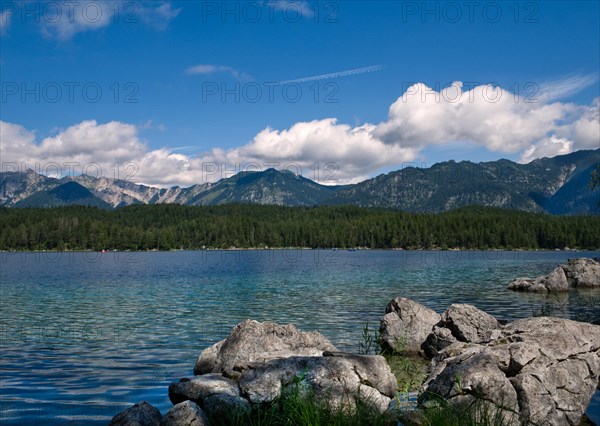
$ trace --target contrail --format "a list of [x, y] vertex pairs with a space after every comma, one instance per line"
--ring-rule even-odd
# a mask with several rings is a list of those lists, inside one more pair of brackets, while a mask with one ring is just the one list
[[348, 76], [373, 72], [379, 71], [383, 69], [383, 65], [375, 65], [371, 66], [354, 69], [332, 73], [290, 80], [273, 83], [279, 85], [293, 83], [298, 83], [328, 79]]

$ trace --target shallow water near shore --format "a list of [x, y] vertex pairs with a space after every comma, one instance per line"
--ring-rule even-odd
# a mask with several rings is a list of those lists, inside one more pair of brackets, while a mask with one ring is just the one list
[[[358, 352], [362, 329], [367, 322], [376, 329], [389, 299], [399, 296], [412, 298], [440, 312], [453, 303], [470, 303], [506, 321], [527, 317], [539, 306], [559, 302], [565, 316], [574, 315], [581, 298], [572, 293], [557, 300], [551, 296], [511, 292], [505, 287], [514, 277], [543, 275], [569, 258], [600, 256], [599, 252], [407, 251], [260, 250], [254, 251], [139, 252], [117, 253], [0, 253], [0, 423], [9, 424], [106, 424], [112, 416], [134, 402], [146, 400], [165, 413], [171, 407], [166, 391], [170, 382], [191, 374], [196, 359], [201, 350], [226, 336], [234, 325], [247, 318], [295, 324], [304, 330], [319, 330], [342, 350]], [[600, 424], [600, 398], [597, 392], [588, 412], [593, 421]]]

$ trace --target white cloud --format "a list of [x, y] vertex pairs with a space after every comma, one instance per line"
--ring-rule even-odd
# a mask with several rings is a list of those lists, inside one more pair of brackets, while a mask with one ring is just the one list
[[165, 31], [168, 27], [171, 21], [175, 19], [183, 9], [179, 8], [174, 10], [170, 3], [165, 2], [157, 7], [145, 7], [143, 5], [140, 9], [140, 17], [142, 22], [160, 31]]
[[390, 107], [388, 120], [376, 127], [375, 136], [390, 144], [397, 144], [421, 149], [430, 144], [440, 144], [457, 141], [465, 141], [481, 145], [494, 152], [513, 153], [524, 150], [532, 144], [549, 136], [574, 109], [575, 105], [559, 103], [528, 102], [499, 87], [483, 85], [464, 90], [462, 82], [457, 82], [437, 92], [421, 82], [412, 86]]
[[230, 74], [234, 78], [238, 80], [247, 81], [253, 80], [253, 78], [248, 74], [238, 70], [232, 67], [223, 65], [199, 64], [200, 65], [191, 66], [185, 70], [186, 74], [191, 75], [209, 75], [219, 73], [225, 73]]
[[296, 164], [303, 170], [308, 170], [318, 162], [321, 168], [328, 163], [336, 165], [338, 169], [334, 178], [345, 184], [358, 176], [367, 175], [384, 166], [413, 160], [417, 154], [415, 150], [394, 145], [387, 145], [373, 137], [374, 126], [369, 124], [356, 127], [337, 123], [335, 119], [327, 119], [296, 123], [288, 129], [282, 131], [267, 128], [258, 133], [251, 142], [244, 146], [226, 151], [224, 157], [228, 163], [235, 162], [277, 163], [281, 166]]
[[95, 120], [89, 120], [65, 129], [55, 136], [44, 139], [37, 148], [39, 156], [43, 159], [47, 159], [55, 157], [62, 158], [76, 158], [84, 162], [120, 162], [127, 161], [144, 153], [146, 149], [144, 144], [138, 138], [138, 130], [134, 125], [117, 122], [111, 122], [99, 125]]
[[[368, 123], [356, 126], [340, 123], [334, 118], [295, 123], [286, 129], [265, 128], [245, 144], [225, 150], [218, 147], [198, 155], [182, 153], [191, 147], [151, 149], [140, 139], [139, 131], [151, 124], [134, 125], [118, 122], [100, 124], [92, 120], [74, 125], [38, 142], [34, 132], [15, 124], [0, 122], [1, 154], [3, 162], [99, 163], [104, 171], [110, 170], [114, 163], [134, 163], [137, 170], [134, 178], [139, 182], [157, 186], [188, 185], [217, 180], [244, 169], [264, 169], [270, 166], [301, 172], [306, 177], [328, 183], [349, 183], [363, 180], [384, 167], [392, 167], [419, 159], [422, 150], [428, 146], [468, 142], [482, 146], [493, 152], [520, 154], [520, 161], [527, 162], [539, 157], [560, 155], [581, 149], [596, 149], [600, 147], [599, 97], [589, 107], [567, 103], [526, 103], [499, 87], [481, 86], [464, 91], [459, 82], [436, 93], [421, 83], [411, 87], [391, 105], [388, 120], [377, 125]], [[338, 171], [333, 174], [324, 167], [334, 164]], [[315, 167], [321, 171], [317, 176], [314, 171]], [[215, 166], [222, 172], [213, 173]]]
[[[587, 75], [572, 75], [545, 82], [539, 85], [539, 93], [542, 100], [546, 102], [563, 98], [573, 95], [590, 86], [598, 81], [598, 74], [589, 74]], [[535, 85], [532, 85], [533, 90], [536, 89]]]
[[24, 163], [30, 168], [34, 168], [36, 162], [43, 168], [45, 164], [54, 163], [63, 164], [75, 162], [84, 165], [98, 162], [106, 171], [115, 163], [129, 162], [143, 155], [147, 149], [145, 145], [138, 137], [136, 127], [132, 125], [118, 122], [111, 122], [104, 124], [99, 124], [93, 120], [85, 121], [61, 131], [56, 136], [48, 137], [37, 144], [34, 131], [30, 131], [19, 125], [0, 121], [0, 135], [2, 142], [0, 149], [3, 163]]
[[45, 7], [42, 18], [42, 34], [46, 37], [64, 41], [68, 40], [79, 33], [97, 30], [107, 27], [115, 22], [133, 24], [140, 22], [153, 28], [162, 31], [166, 29], [171, 21], [177, 17], [182, 9], [173, 9], [170, 3], [162, 2], [157, 6], [144, 1], [132, 2], [85, 0], [74, 1], [63, 1], [51, 2], [52, 7]]
[[[36, 154], [31, 151], [36, 148], [35, 141], [35, 132], [28, 130], [22, 126], [15, 124], [0, 121], [0, 161], [4, 164], [13, 162], [19, 164], [23, 162], [31, 163]], [[1, 167], [0, 171], [4, 171], [5, 167]]]
[[75, 34], [88, 31], [101, 29], [110, 25], [114, 14], [114, 9], [109, 2], [100, 2], [92, 0], [83, 0], [76, 2], [66, 2], [64, 1], [53, 3], [51, 8], [47, 10], [45, 8], [42, 18], [42, 33], [45, 37], [54, 38], [60, 41], [64, 41], [72, 38]]
[[583, 107], [583, 115], [573, 123], [571, 127], [571, 137], [574, 141], [578, 149], [595, 149], [600, 148], [600, 96], [594, 100], [593, 106], [587, 107]]
[[563, 138], [559, 138], [555, 136], [550, 137], [542, 140], [532, 145], [523, 152], [520, 158], [519, 162], [523, 163], [527, 163], [537, 158], [548, 157], [552, 157], [565, 154], [572, 152], [573, 142]]

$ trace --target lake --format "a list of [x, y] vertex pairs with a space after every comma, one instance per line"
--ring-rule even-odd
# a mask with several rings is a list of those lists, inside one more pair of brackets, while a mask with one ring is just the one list
[[[368, 323], [376, 329], [389, 299], [400, 296], [412, 298], [440, 312], [453, 303], [471, 303], [501, 319], [510, 320], [531, 316], [541, 305], [557, 303], [551, 296], [511, 292], [504, 287], [515, 277], [544, 275], [569, 258], [600, 256], [597, 252], [407, 251], [261, 250], [257, 251], [138, 252], [122, 253], [0, 253], [0, 421], [5, 424], [106, 424], [113, 415], [135, 402], [145, 399], [165, 413], [171, 407], [166, 391], [170, 382], [192, 374], [194, 363], [201, 350], [228, 335], [234, 325], [247, 318], [295, 324], [304, 330], [319, 330], [342, 350], [358, 351], [363, 327]], [[577, 312], [580, 299], [571, 294], [561, 297], [562, 310], [567, 317]], [[595, 421], [600, 423], [600, 399], [597, 392], [588, 412]]]

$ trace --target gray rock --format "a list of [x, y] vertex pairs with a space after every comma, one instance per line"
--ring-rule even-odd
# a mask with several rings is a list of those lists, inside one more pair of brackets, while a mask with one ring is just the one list
[[270, 361], [250, 370], [244, 371], [239, 382], [242, 392], [253, 403], [258, 404], [271, 402], [292, 386], [301, 386], [301, 389], [312, 390], [317, 398], [325, 400], [336, 409], [353, 406], [359, 400], [370, 404], [381, 412], [386, 411], [397, 391], [397, 381], [384, 358], [378, 355], [355, 355], [340, 353], [328, 353], [322, 357], [292, 357]]
[[440, 315], [434, 311], [410, 299], [399, 297], [390, 301], [386, 308], [386, 313], [381, 321], [380, 328], [380, 337], [383, 348], [389, 348], [397, 352], [417, 353], [421, 350], [421, 346], [431, 332], [433, 326], [440, 321]]
[[162, 418], [161, 412], [146, 401], [142, 401], [132, 406], [120, 413], [114, 416], [108, 426], [159, 426]]
[[464, 342], [468, 342], [479, 343], [488, 341], [490, 339], [492, 332], [501, 326], [494, 317], [483, 311], [471, 305], [465, 304], [453, 304], [443, 313], [439, 325], [449, 329], [454, 337], [459, 341]]
[[522, 424], [557, 425], [578, 425], [598, 385], [600, 373], [600, 326], [556, 318], [539, 317], [515, 321], [494, 332], [489, 342], [479, 343], [457, 342], [440, 351], [432, 361], [429, 373], [424, 385], [424, 392], [419, 401], [422, 406], [427, 406], [433, 394], [458, 402], [482, 400], [490, 404], [502, 405], [505, 415], [518, 415]]
[[271, 322], [265, 322], [261, 323], [253, 320], [246, 320], [235, 327], [229, 337], [204, 351], [200, 356], [195, 368], [196, 372], [207, 372], [210, 366], [214, 366], [210, 372], [221, 373], [228, 377], [239, 378], [241, 372], [256, 364], [279, 358], [286, 358], [292, 356], [321, 356], [324, 351], [336, 351], [335, 346], [327, 339], [318, 332], [301, 332], [293, 324], [281, 325]]
[[241, 396], [236, 396], [216, 393], [207, 397], [203, 401], [203, 408], [212, 418], [216, 418], [224, 420], [225, 424], [234, 424], [239, 423], [233, 420], [238, 416], [242, 416], [248, 413], [251, 408], [251, 406], [247, 400]]
[[194, 370], [194, 375], [199, 375], [213, 372], [217, 365], [217, 357], [220, 350], [222, 346], [225, 341], [225, 339], [218, 342], [202, 351], [195, 365]]
[[540, 292], [554, 292], [567, 291], [571, 288], [563, 267], [559, 266], [553, 270], [550, 274], [533, 279], [525, 278], [516, 278], [508, 287], [508, 289], [519, 291]]
[[197, 404], [189, 400], [180, 403], [171, 408], [167, 414], [163, 418], [160, 424], [162, 426], [209, 426], [209, 420], [207, 416]]
[[508, 287], [508, 289], [519, 291], [544, 292], [554, 292], [567, 291], [574, 287], [600, 287], [600, 262], [594, 259], [584, 258], [578, 259], [569, 259], [568, 264], [559, 266], [553, 270], [550, 274], [532, 279], [530, 278], [516, 278]]
[[568, 265], [562, 265], [569, 283], [574, 287], [600, 287], [600, 263], [594, 259], [584, 258], [568, 260]]
[[488, 341], [493, 337], [496, 330], [500, 327], [500, 323], [492, 316], [482, 311], [471, 305], [463, 304], [453, 304], [441, 315], [441, 319], [428, 336], [422, 347], [424, 353], [428, 358], [432, 358], [440, 351], [456, 342], [482, 343]]
[[461, 403], [483, 401], [504, 407], [509, 411], [519, 411], [517, 394], [510, 381], [497, 365], [494, 358], [490, 354], [469, 348], [469, 344], [459, 343], [456, 345], [462, 348], [463, 352], [453, 357], [447, 358], [441, 369], [439, 364], [435, 367], [440, 370], [435, 380], [432, 380], [420, 402], [425, 405], [429, 395], [439, 395], [453, 402]]
[[250, 408], [249, 402], [241, 396], [238, 384], [234, 381], [223, 376], [220, 374], [216, 373], [197, 376], [190, 379], [186, 378], [180, 380], [179, 382], [171, 383], [169, 387], [169, 398], [173, 404], [178, 404], [185, 401], [190, 400], [196, 403], [210, 416], [215, 416], [229, 418], [239, 413], [247, 412]]
[[440, 351], [445, 348], [458, 341], [452, 334], [451, 330], [447, 328], [438, 326], [436, 325], [428, 336], [423, 346], [423, 350], [426, 357], [431, 359]]
[[539, 292], [548, 292], [547, 288], [537, 279], [533, 279], [524, 277], [520, 277], [513, 280], [507, 287], [508, 289], [516, 291]]

